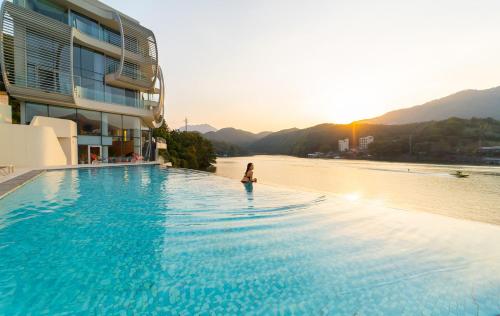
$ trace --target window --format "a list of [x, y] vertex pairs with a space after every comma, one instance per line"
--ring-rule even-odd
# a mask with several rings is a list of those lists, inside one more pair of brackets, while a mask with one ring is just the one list
[[80, 85], [82, 97], [93, 100], [100, 101], [104, 101], [104, 67], [105, 59], [104, 55], [83, 47], [79, 48], [80, 55], [78, 59], [81, 61], [77, 71], [74, 72], [80, 74], [80, 80], [76, 81]]
[[95, 21], [89, 18], [77, 13], [72, 11], [71, 14], [71, 25], [80, 31], [95, 38], [99, 39], [100, 37], [100, 28], [99, 24]]
[[106, 113], [103, 112], [102, 115], [103, 135], [106, 136], [122, 136], [122, 119], [121, 115], [116, 114]]
[[140, 142], [141, 132], [141, 123], [139, 117], [125, 116], [124, 114], [123, 119], [123, 153], [125, 157], [132, 157], [134, 153], [140, 156], [141, 152]]
[[136, 64], [126, 61], [125, 60], [123, 70], [123, 74], [130, 78], [135, 79], [141, 79], [140, 76], [138, 64], [137, 66]]
[[126, 97], [125, 101], [126, 105], [134, 107], [137, 107], [139, 99], [138, 98], [139, 93], [137, 91], [128, 89], [125, 89], [125, 97]]
[[25, 107], [26, 111], [25, 118], [26, 124], [30, 124], [34, 116], [43, 116], [48, 117], [48, 107], [47, 105], [32, 103], [26, 103]]
[[78, 135], [86, 135], [101, 136], [101, 112], [98, 112], [86, 110], [82, 110], [78, 109], [77, 113]]
[[120, 62], [119, 60], [112, 57], [106, 56], [106, 63], [105, 72], [106, 74], [113, 73], [117, 71], [118, 71], [119, 66]]
[[123, 119], [123, 135], [124, 139], [138, 137], [140, 137], [140, 130], [141, 126], [139, 117], [125, 116], [124, 114]]
[[[102, 54], [81, 46], [74, 45], [74, 56], [73, 63], [75, 80], [78, 96], [88, 99], [110, 103], [120, 104], [134, 107], [138, 107], [140, 100], [138, 91], [106, 85], [104, 79], [106, 74], [112, 73], [118, 70], [120, 62], [119, 60]], [[125, 63], [124, 72], [129, 71], [129, 77], [135, 76], [138, 72], [138, 66], [132, 63]]]
[[48, 37], [47, 35], [39, 34], [34, 30], [26, 29], [26, 55], [27, 75], [26, 86], [43, 90], [43, 91], [60, 93], [65, 94], [71, 94], [70, 68], [70, 54], [69, 52], [70, 46]]
[[26, 0], [26, 7], [34, 11], [64, 23], [67, 24], [67, 13], [66, 9], [48, 0]]
[[[75, 45], [73, 48], [73, 62], [74, 76], [80, 78], [81, 76], [81, 50], [80, 46]], [[80, 84], [80, 80], [75, 80], [75, 84]]]
[[87, 164], [89, 163], [88, 154], [88, 145], [78, 145], [78, 160], [79, 164]]
[[76, 122], [76, 109], [56, 106], [49, 106], [49, 116], [55, 118], [71, 120]]
[[108, 147], [108, 161], [113, 163], [116, 162], [120, 162], [123, 160], [122, 155], [122, 142], [120, 137], [113, 137], [112, 144], [112, 145]]
[[121, 37], [119, 33], [106, 27], [102, 27], [103, 36], [102, 40], [116, 46], [121, 47]]

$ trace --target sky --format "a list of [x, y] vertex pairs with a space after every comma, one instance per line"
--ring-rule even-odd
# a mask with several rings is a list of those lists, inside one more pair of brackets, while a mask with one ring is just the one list
[[172, 127], [180, 127], [187, 116], [190, 124], [208, 123], [217, 128], [234, 127], [256, 132], [277, 130], [294, 127], [302, 128], [322, 123], [344, 123], [380, 115], [391, 110], [416, 105], [466, 89], [483, 89], [500, 86], [500, 18], [500, 0], [469, 1], [457, 0], [364, 0], [318, 0], [314, 1], [276, 0], [216, 0], [212, 1], [146, 0], [139, 1], [103, 0], [109, 5], [136, 19], [154, 32], [158, 43], [160, 63], [166, 80], [166, 121]]

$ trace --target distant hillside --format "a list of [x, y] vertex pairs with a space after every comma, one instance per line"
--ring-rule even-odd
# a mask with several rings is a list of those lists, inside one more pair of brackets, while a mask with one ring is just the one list
[[[198, 132], [202, 134], [209, 132], [217, 131], [218, 130], [214, 127], [208, 124], [195, 124], [191, 125], [188, 125], [187, 127], [188, 131], [194, 131]], [[185, 126], [181, 126], [177, 128], [176, 129], [183, 131], [185, 131]]]
[[465, 90], [440, 99], [434, 100], [424, 104], [408, 108], [392, 111], [378, 117], [361, 121], [362, 123], [381, 124], [404, 124], [408, 123], [443, 120], [452, 117], [463, 118], [468, 119], [473, 117], [482, 118], [486, 118], [490, 117], [495, 119], [500, 120], [500, 87], [496, 87], [491, 89], [481, 90]]
[[265, 132], [257, 134], [250, 132], [238, 129], [232, 128], [224, 128], [217, 131], [205, 133], [203, 136], [208, 139], [212, 141], [224, 142], [227, 143], [243, 147], [245, 147], [263, 137], [267, 136], [271, 132]]
[[409, 140], [412, 136], [412, 153], [422, 155], [419, 159], [423, 161], [428, 160], [436, 160], [451, 161], [449, 157], [460, 155], [473, 155], [480, 146], [500, 146], [500, 121], [492, 119], [472, 119], [468, 120], [456, 118], [450, 118], [446, 120], [398, 125], [379, 125], [358, 123], [354, 124], [322, 124], [304, 129], [292, 129], [276, 132], [256, 141], [247, 147], [251, 153], [268, 154], [279, 154], [299, 156], [305, 156], [309, 153], [318, 152], [338, 152], [338, 139], [349, 138], [351, 146], [356, 145], [359, 138], [370, 135], [375, 137], [375, 141], [370, 148], [370, 153], [376, 158], [392, 160], [397, 160], [410, 152]]

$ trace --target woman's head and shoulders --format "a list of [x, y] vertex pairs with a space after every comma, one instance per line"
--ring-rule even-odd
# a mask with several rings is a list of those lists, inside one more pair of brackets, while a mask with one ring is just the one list
[[243, 177], [241, 181], [243, 183], [250, 183], [257, 182], [257, 178], [253, 178], [253, 173], [254, 167], [253, 163], [248, 163], [247, 166], [246, 170]]

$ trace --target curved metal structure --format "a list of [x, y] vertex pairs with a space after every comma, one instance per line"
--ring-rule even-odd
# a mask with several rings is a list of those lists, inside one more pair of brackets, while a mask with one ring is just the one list
[[6, 88], [10, 95], [22, 99], [28, 99], [66, 105], [74, 105], [75, 101], [73, 96], [72, 75], [72, 30], [70, 26], [53, 19], [16, 5], [10, 2], [5, 1], [0, 12], [1, 55], [2, 75]]
[[157, 128], [161, 127], [164, 121], [164, 108], [165, 90], [163, 77], [163, 73], [160, 66], [159, 68], [158, 66], [158, 77], [160, 86], [158, 107], [157, 105], [157, 107], [153, 109], [153, 122], [152, 122], [155, 128]]
[[[8, 94], [20, 100], [71, 107], [131, 115], [141, 117], [148, 126], [162, 126], [164, 114], [165, 87], [162, 73], [158, 61], [158, 48], [154, 33], [131, 18], [98, 1], [64, 0], [47, 0], [71, 13], [71, 22], [67, 24], [26, 7], [21, 4], [15, 4], [9, 1], [4, 1], [0, 11], [0, 62], [3, 79]], [[89, 93], [81, 93], [91, 90], [93, 85], [85, 81], [75, 69], [74, 62], [79, 60], [74, 55], [74, 46], [85, 47], [106, 56], [106, 69], [103, 75], [103, 83], [107, 90], [114, 88], [136, 92], [136, 101], [132, 104], [126, 102], [116, 103], [116, 98], [89, 99]], [[88, 16], [99, 23], [97, 27], [103, 27], [116, 36], [113, 40], [105, 39], [101, 31], [99, 37], [73, 23], [73, 14]], [[108, 69], [107, 58], [117, 62]]]
[[120, 57], [120, 63], [118, 69], [114, 72], [112, 72], [106, 76], [106, 83], [115, 86], [129, 88], [134, 86], [139, 88], [143, 91], [153, 89], [158, 76], [158, 68], [157, 47], [156, 40], [153, 33], [149, 29], [145, 28], [122, 15], [118, 14], [121, 31], [122, 45], [122, 53]]

